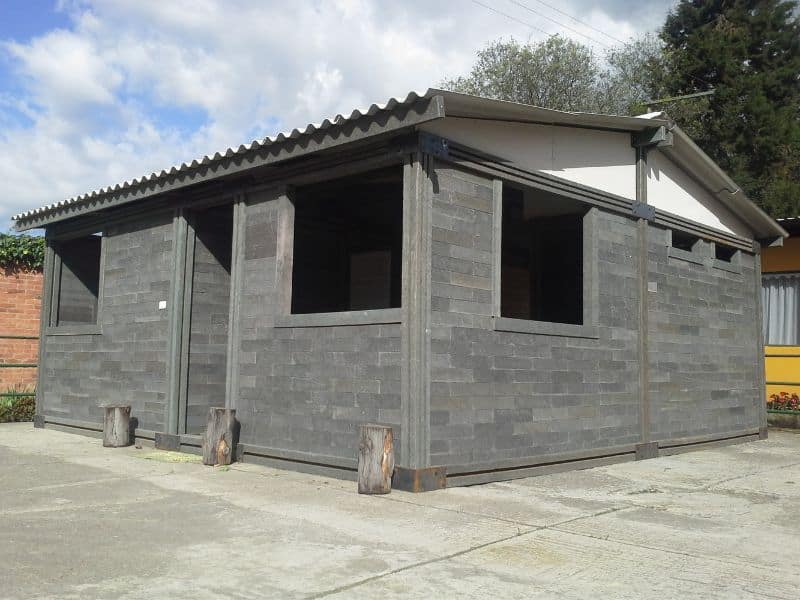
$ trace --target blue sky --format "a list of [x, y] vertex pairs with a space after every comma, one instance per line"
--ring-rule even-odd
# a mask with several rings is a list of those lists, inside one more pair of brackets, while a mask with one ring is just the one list
[[[437, 85], [442, 79], [467, 72], [477, 50], [501, 36], [536, 42], [555, 32], [589, 44], [600, 54], [614, 41], [597, 30], [623, 40], [659, 26], [673, 0], [654, 0], [632, 4], [626, 0], [527, 0], [518, 3], [511, 0], [407, 0], [401, 4], [372, 0], [83, 0], [0, 0], [0, 230], [5, 230], [13, 214], [136, 177], [233, 146], [406, 93]], [[494, 13], [479, 4], [488, 4], [509, 16]], [[581, 18], [582, 24], [552, 7]]]

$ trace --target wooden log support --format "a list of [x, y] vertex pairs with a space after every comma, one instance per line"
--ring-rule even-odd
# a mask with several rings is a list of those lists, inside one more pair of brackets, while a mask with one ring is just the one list
[[104, 413], [103, 442], [103, 447], [124, 447], [130, 445], [130, 421], [131, 405], [103, 405]]
[[236, 446], [238, 442], [238, 423], [235, 409], [211, 407], [208, 413], [207, 427], [202, 444], [203, 464], [212, 466], [217, 465], [230, 465], [234, 460]]
[[391, 490], [391, 481], [395, 464], [393, 442], [393, 432], [391, 427], [371, 424], [361, 425], [358, 464], [358, 494], [388, 494]]

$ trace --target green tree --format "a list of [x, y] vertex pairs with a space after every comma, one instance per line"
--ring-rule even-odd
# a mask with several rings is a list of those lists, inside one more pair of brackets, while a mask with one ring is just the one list
[[20, 234], [0, 233], [0, 269], [16, 269], [37, 270], [42, 268], [44, 261], [45, 241], [44, 237]]
[[650, 88], [663, 78], [663, 61], [660, 56], [663, 44], [655, 36], [647, 36], [610, 52], [604, 61], [597, 57], [590, 48], [574, 41], [557, 36], [552, 36], [543, 42], [535, 44], [522, 44], [512, 39], [508, 41], [497, 40], [478, 52], [477, 59], [468, 75], [443, 81], [443, 87], [455, 91], [567, 111], [600, 112], [616, 114], [628, 114], [634, 107], [641, 108], [644, 100], [651, 96]]
[[697, 108], [689, 129], [698, 144], [728, 172], [750, 196], [775, 217], [800, 215], [800, 24], [795, 0], [683, 0], [669, 13], [661, 33], [671, 76], [665, 81], [668, 95], [688, 94], [713, 87], [716, 92]]

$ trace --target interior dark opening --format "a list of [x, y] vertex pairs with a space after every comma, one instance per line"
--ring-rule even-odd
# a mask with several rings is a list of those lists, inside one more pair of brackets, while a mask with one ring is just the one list
[[501, 316], [518, 319], [577, 324], [583, 324], [583, 218], [589, 208], [582, 203], [551, 194], [515, 188], [504, 185], [503, 192], [501, 259]]
[[96, 323], [97, 319], [100, 273], [101, 251], [101, 235], [90, 235], [58, 243], [57, 250], [61, 260], [61, 269], [56, 317], [57, 325]]
[[233, 225], [233, 205], [221, 205], [208, 208], [194, 213], [195, 223], [194, 227], [197, 238], [204, 250], [212, 256], [218, 265], [229, 274], [231, 270]]
[[680, 249], [688, 252], [692, 252], [699, 240], [699, 238], [690, 234], [676, 230], [672, 230], [672, 247]]
[[730, 247], [718, 244], [715, 244], [715, 259], [726, 262], [731, 262], [733, 258], [737, 251], [735, 248]]
[[402, 231], [402, 168], [398, 166], [360, 174], [297, 189], [295, 196], [295, 217], [292, 292], [292, 314], [393, 308], [401, 306]]
[[189, 339], [187, 363], [187, 396], [183, 419], [183, 426], [186, 433], [195, 434], [203, 433], [206, 429], [208, 408], [219, 405], [221, 399], [225, 398], [231, 279], [232, 242], [233, 238], [233, 206], [229, 204], [192, 211], [191, 218], [195, 235], [191, 276], [191, 306], [189, 314]]

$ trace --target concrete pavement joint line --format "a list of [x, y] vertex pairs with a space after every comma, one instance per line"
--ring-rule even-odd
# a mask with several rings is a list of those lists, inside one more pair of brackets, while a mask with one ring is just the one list
[[[420, 567], [453, 559], [493, 545], [498, 544], [552, 528], [554, 526], [534, 526], [525, 531], [520, 531], [515, 534], [480, 544], [446, 555], [422, 561], [401, 567], [328, 590], [305, 597], [309, 600], [315, 600], [350, 590], [383, 578]], [[558, 525], [563, 525], [583, 519], [587, 519], [636, 507], [620, 507], [608, 509], [594, 513], [569, 519], [559, 523]]]
[[600, 541], [616, 543], [622, 545], [642, 549], [682, 556], [694, 559], [706, 559], [718, 563], [733, 566], [753, 566], [753, 562], [743, 561], [731, 561], [723, 560], [704, 554], [695, 554], [688, 552], [670, 549], [670, 548], [640, 544], [609, 536], [604, 537], [587, 533], [578, 532], [560, 528], [564, 523], [542, 529], [550, 529], [568, 535], [593, 539]]
[[377, 496], [378, 499], [392, 502], [401, 503], [426, 509], [432, 509], [455, 513], [467, 516], [479, 517], [483, 519], [496, 521], [514, 525], [535, 528], [543, 528], [548, 526], [538, 524], [525, 522], [476, 512], [459, 510], [452, 508], [433, 505], [422, 504], [397, 498], [393, 498], [388, 496]]
[[306, 597], [309, 600], [313, 600], [329, 596], [353, 589], [380, 579], [406, 571], [436, 563], [452, 559], [489, 546], [518, 538], [540, 530], [540, 528], [534, 528], [527, 531], [519, 532], [515, 534], [473, 546], [457, 552], [404, 566], [382, 573], [348, 584], [314, 594]]
[[797, 462], [784, 465], [776, 466], [758, 471], [739, 475], [710, 483], [699, 489], [706, 491], [710, 491], [716, 486], [756, 475], [760, 475], [767, 472], [781, 470], [797, 466], [800, 466], [800, 462]]
[[0, 490], [0, 496], [7, 495], [15, 495], [25, 491], [37, 491], [75, 487], [92, 484], [117, 481], [127, 479], [132, 479], [129, 477], [111, 477], [105, 478], [79, 481], [57, 484], [51, 484], [28, 487], [23, 489], [9, 490]]

